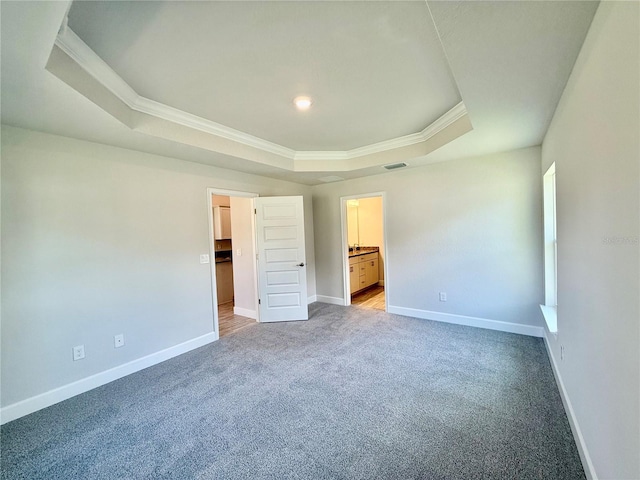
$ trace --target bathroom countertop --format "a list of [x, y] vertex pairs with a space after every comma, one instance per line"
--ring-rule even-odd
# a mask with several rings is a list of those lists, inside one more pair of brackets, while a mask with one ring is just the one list
[[371, 253], [379, 252], [379, 247], [375, 246], [377, 247], [359, 247], [359, 249], [351, 251], [350, 249], [349, 253], [349, 258], [354, 257], [366, 254]]

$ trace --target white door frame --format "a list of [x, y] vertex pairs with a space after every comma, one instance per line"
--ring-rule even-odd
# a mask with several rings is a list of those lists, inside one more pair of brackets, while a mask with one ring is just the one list
[[[217, 297], [217, 284], [215, 262], [214, 217], [213, 219], [212, 195], [221, 195], [234, 197], [254, 198], [260, 196], [256, 193], [222, 189], [210, 187], [207, 190], [207, 201], [208, 221], [209, 231], [208, 235], [209, 239], [209, 250], [212, 302], [213, 316], [213, 324], [215, 339], [219, 340], [219, 325]], [[257, 271], [256, 254], [256, 238], [255, 215], [251, 214], [252, 234], [252, 252], [254, 276], [254, 304], [256, 307], [256, 321], [259, 322], [258, 299]]]
[[382, 221], [384, 249], [385, 254], [383, 272], [384, 270], [385, 307], [385, 311], [388, 311], [388, 293], [389, 289], [388, 264], [389, 252], [387, 238], [387, 229], [386, 192], [374, 192], [340, 197], [341, 225], [341, 233], [342, 243], [341, 248], [343, 260], [343, 281], [344, 289], [343, 293], [345, 306], [351, 305], [349, 252], [348, 239], [347, 209], [349, 200], [377, 197], [382, 197]]

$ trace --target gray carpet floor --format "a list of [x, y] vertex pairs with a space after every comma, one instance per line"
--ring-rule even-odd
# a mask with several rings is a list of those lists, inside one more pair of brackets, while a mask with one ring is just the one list
[[342, 307], [318, 303], [310, 305], [310, 321], [253, 325], [211, 344], [4, 425], [1, 430], [1, 477], [5, 479], [145, 478], [260, 479], [583, 479], [584, 475], [542, 339], [409, 318], [356, 307]]

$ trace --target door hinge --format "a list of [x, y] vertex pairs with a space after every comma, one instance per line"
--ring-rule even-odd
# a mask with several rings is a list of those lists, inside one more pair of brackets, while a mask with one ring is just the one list
[[261, 304], [261, 300], [259, 298], [259, 304]]
[[254, 215], [257, 215], [257, 209], [254, 208]]

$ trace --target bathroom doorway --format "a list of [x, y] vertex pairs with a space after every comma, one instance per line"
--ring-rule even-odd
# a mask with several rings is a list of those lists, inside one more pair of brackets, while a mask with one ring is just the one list
[[364, 308], [386, 311], [387, 307], [386, 276], [387, 257], [384, 214], [384, 192], [345, 197], [341, 197], [343, 225], [342, 230], [344, 254], [343, 258], [344, 270], [344, 291], [345, 305], [355, 305]]

